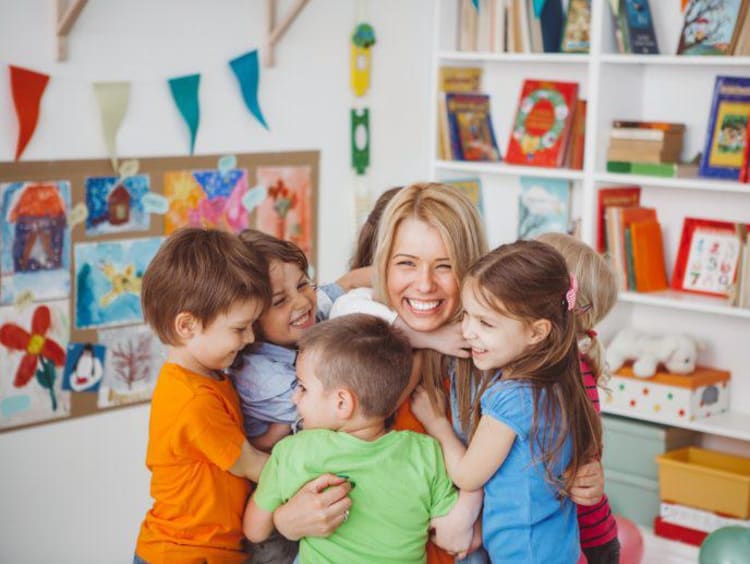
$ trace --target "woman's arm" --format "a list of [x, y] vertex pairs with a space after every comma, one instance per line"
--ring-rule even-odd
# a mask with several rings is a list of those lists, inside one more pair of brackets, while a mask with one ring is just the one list
[[273, 522], [278, 532], [288, 539], [295, 540], [308, 536], [327, 537], [332, 533], [345, 521], [348, 511], [351, 506], [351, 499], [347, 496], [352, 486], [347, 480], [331, 474], [324, 474], [304, 486], [286, 503], [275, 510], [273, 514]]

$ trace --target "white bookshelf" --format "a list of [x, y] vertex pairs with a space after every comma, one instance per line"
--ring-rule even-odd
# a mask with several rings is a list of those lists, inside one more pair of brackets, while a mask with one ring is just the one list
[[[606, 149], [612, 119], [685, 122], [687, 128], [683, 158], [688, 159], [703, 149], [715, 77], [719, 75], [750, 76], [750, 57], [694, 57], [674, 55], [683, 21], [678, 2], [650, 1], [661, 55], [630, 55], [617, 53], [607, 0], [592, 0], [591, 48], [589, 55], [565, 54], [461, 52], [456, 50], [456, 0], [440, 0], [436, 12], [432, 91], [437, 92], [438, 69], [441, 65], [478, 66], [483, 68], [483, 91], [490, 94], [495, 134], [501, 154], [505, 153], [523, 79], [544, 79], [579, 82], [579, 97], [587, 98], [586, 141], [583, 171], [502, 164], [442, 161], [437, 156], [437, 103], [434, 95], [428, 111], [432, 177], [436, 179], [476, 176], [482, 180], [485, 215], [491, 245], [515, 240], [520, 176], [564, 179], [571, 181], [573, 216], [581, 219], [581, 236], [591, 244], [597, 239], [596, 196], [600, 187], [636, 184], [642, 186], [642, 204], [656, 208], [662, 225], [668, 276], [672, 271], [684, 217], [700, 217], [750, 223], [750, 185], [710, 178], [671, 178], [610, 173], [606, 171]], [[669, 291], [650, 294], [622, 292], [618, 305], [599, 331], [605, 344], [621, 326], [629, 325], [657, 334], [686, 332], [709, 344], [699, 361], [732, 372], [731, 413], [694, 424], [690, 427], [707, 435], [738, 440], [741, 453], [750, 456], [750, 414], [750, 395], [750, 340], [750, 309], [731, 308], [723, 300]]]

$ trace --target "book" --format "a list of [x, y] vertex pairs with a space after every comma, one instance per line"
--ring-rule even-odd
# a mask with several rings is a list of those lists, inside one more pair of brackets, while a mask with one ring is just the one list
[[473, 0], [459, 0], [459, 14], [458, 37], [457, 43], [459, 51], [476, 51], [477, 47], [478, 29], [478, 9], [474, 4]]
[[551, 232], [567, 233], [569, 225], [570, 191], [570, 183], [564, 180], [539, 178], [521, 177], [521, 192], [519, 198], [518, 239], [531, 239], [542, 233]]
[[450, 93], [446, 94], [446, 105], [447, 119], [450, 136], [450, 146], [453, 157], [460, 160], [475, 161], [499, 161], [500, 157], [497, 146], [491, 119], [489, 95], [476, 93]]
[[704, 149], [700, 163], [699, 176], [716, 177], [738, 180], [742, 164], [745, 141], [748, 135], [748, 121], [750, 117], [750, 77], [716, 76]]
[[531, 44], [531, 51], [535, 53], [544, 53], [544, 46], [542, 32], [541, 22], [540, 18], [536, 16], [533, 6], [535, 0], [527, 0], [529, 19], [529, 26], [530, 30], [529, 32]]
[[607, 172], [652, 176], [682, 178], [694, 178], [698, 176], [698, 171], [699, 165], [695, 163], [651, 163], [624, 161], [615, 161], [607, 160], [606, 167]]
[[575, 170], [582, 170], [583, 166], [585, 147], [585, 129], [587, 102], [582, 99], [578, 99], [576, 105], [571, 130], [570, 138], [567, 155], [565, 163], [568, 168]]
[[631, 231], [630, 227], [626, 227], [623, 232], [625, 259], [625, 269], [627, 280], [627, 288], [631, 290], [637, 290], [636, 286], [634, 262], [633, 259], [633, 247]]
[[680, 148], [673, 147], [669, 149], [661, 150], [650, 149], [646, 147], [642, 148], [630, 148], [614, 147], [610, 146], [607, 152], [607, 160], [614, 161], [625, 161], [647, 163], [651, 164], [668, 163], [670, 164], [678, 161], [680, 157]]
[[482, 217], [483, 217], [484, 213], [482, 191], [480, 178], [476, 177], [466, 178], [443, 180], [439, 182], [453, 186], [461, 190], [474, 204]]
[[730, 48], [735, 26], [737, 24], [741, 6], [744, 0], [690, 0], [684, 14], [684, 20], [677, 51], [677, 55], [725, 55], [730, 54]]
[[438, 130], [438, 154], [441, 159], [450, 160], [459, 158], [452, 154], [450, 143], [450, 134], [447, 117], [447, 109], [445, 97], [445, 92], [479, 92], [481, 88], [482, 67], [457, 67], [443, 66], [439, 68], [438, 81], [438, 118], [437, 122]]
[[[738, 24], [735, 28], [735, 35], [733, 38], [731, 50], [732, 55], [739, 56], [750, 56], [750, 23], [747, 22], [750, 14], [750, 0], [743, 3], [739, 20], [742, 24]], [[744, 9], [744, 14], [742, 13], [742, 9]]]
[[625, 42], [627, 46], [627, 52], [637, 54], [659, 54], [657, 39], [654, 30], [650, 6], [648, 0], [622, 0], [620, 12], [624, 12], [624, 16], [620, 21], [620, 25], [624, 25], [622, 32], [626, 37]]
[[544, 52], [559, 52], [561, 44], [563, 26], [565, 18], [561, 0], [545, 0], [540, 16]]
[[684, 123], [676, 122], [644, 121], [624, 120], [612, 120], [612, 128], [623, 129], [650, 129], [678, 133], [676, 132], [684, 133], [686, 127]]
[[633, 259], [634, 287], [639, 292], [646, 292], [659, 291], [668, 288], [661, 227], [657, 221], [636, 221], [631, 224], [629, 228], [631, 239]]
[[686, 217], [684, 220], [671, 282], [674, 289], [693, 293], [729, 298], [735, 279], [739, 262], [740, 248], [737, 238], [737, 228], [734, 222]]
[[574, 110], [578, 94], [578, 83], [553, 81], [525, 80], [523, 84], [508, 146], [506, 162], [534, 166], [561, 167], [564, 161], [567, 144], [569, 140]]
[[624, 284], [620, 289], [627, 290], [635, 290], [636, 283], [633, 260], [632, 245], [629, 233], [633, 224], [637, 222], [657, 222], [656, 210], [652, 208], [637, 206], [626, 207], [614, 206], [607, 210], [609, 214], [606, 218], [611, 221], [617, 221], [621, 224], [613, 232], [617, 238], [606, 242], [613, 257], [618, 257], [622, 262], [616, 266], [621, 272], [621, 280]]
[[597, 251], [601, 253], [606, 252], [605, 219], [605, 213], [607, 208], [615, 206], [624, 207], [631, 207], [639, 205], [641, 193], [641, 186], [632, 185], [600, 189], [597, 194], [597, 220], [598, 224], [597, 235]]
[[561, 51], [571, 53], [589, 53], [590, 44], [591, 0], [569, 0], [568, 10], [562, 37]]
[[740, 277], [740, 281], [737, 300], [737, 306], [744, 308], [750, 308], [750, 230], [746, 234], [745, 239], [742, 245], [743, 253], [743, 259], [741, 269], [738, 275]]

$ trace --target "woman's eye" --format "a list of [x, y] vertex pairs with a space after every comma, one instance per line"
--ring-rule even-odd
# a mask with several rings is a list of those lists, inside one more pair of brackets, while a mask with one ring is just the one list
[[450, 271], [452, 270], [452, 266], [449, 264], [441, 264], [436, 267], [439, 270]]
[[483, 326], [490, 328], [494, 327], [493, 325], [484, 320], [480, 320], [480, 324]]

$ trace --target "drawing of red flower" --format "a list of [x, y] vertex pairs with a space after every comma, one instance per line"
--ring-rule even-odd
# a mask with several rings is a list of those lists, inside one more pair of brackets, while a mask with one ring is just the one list
[[53, 340], [45, 336], [50, 327], [51, 321], [50, 309], [46, 306], [42, 305], [37, 307], [32, 316], [31, 329], [31, 334], [17, 325], [12, 323], [3, 324], [0, 328], [0, 343], [9, 349], [25, 352], [16, 372], [13, 385], [18, 388], [23, 387], [30, 381], [35, 374], [38, 364], [42, 363], [43, 372], [48, 371], [49, 362], [59, 367], [63, 366], [65, 359], [65, 351]]

